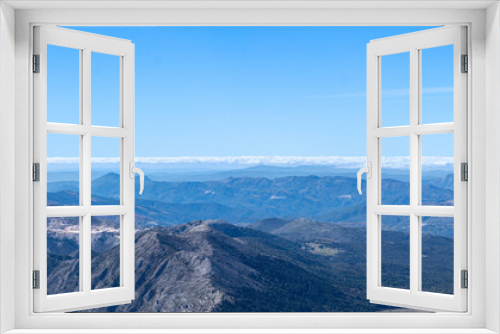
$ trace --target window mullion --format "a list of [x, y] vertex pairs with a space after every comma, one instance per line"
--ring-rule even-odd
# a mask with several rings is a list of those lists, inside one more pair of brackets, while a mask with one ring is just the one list
[[[79, 218], [79, 290], [82, 291], [84, 290], [84, 263], [83, 259], [84, 241], [85, 241], [83, 233], [84, 229], [84, 219], [81, 215]], [[84, 118], [84, 107], [86, 107], [86, 101], [84, 104], [84, 93], [83, 89], [84, 85], [84, 62], [85, 64], [84, 54], [83, 50], [80, 50], [80, 73], [79, 77], [80, 83], [79, 101], [80, 105], [79, 115], [80, 117], [80, 123], [79, 125], [83, 127], [86, 122]], [[83, 192], [84, 184], [84, 162], [83, 158], [84, 148], [84, 136], [80, 136], [79, 165], [79, 185], [80, 189], [79, 193], [80, 199], [80, 206], [83, 206], [85, 202], [84, 199], [84, 190]]]
[[[83, 135], [81, 139], [82, 143], [81, 158], [81, 181], [83, 206], [89, 208], [89, 212], [86, 213], [81, 220], [81, 225], [80, 261], [81, 275], [83, 291], [90, 293], [91, 289], [91, 217], [90, 213], [91, 199], [91, 136], [90, 131]], [[91, 124], [91, 50], [87, 48], [83, 50], [82, 80], [81, 85], [82, 111], [81, 115], [83, 125], [90, 128]]]
[[[430, 135], [437, 134], [454, 133], [454, 127], [455, 127], [453, 122], [448, 123], [426, 124], [419, 124], [419, 125], [415, 127], [413, 132], [419, 135]], [[421, 99], [421, 97], [418, 98]]]
[[420, 151], [419, 136], [414, 132], [419, 123], [420, 77], [419, 50], [414, 48], [410, 50], [410, 142], [410, 235], [410, 290], [413, 294], [419, 290], [420, 273], [421, 269], [420, 262], [420, 245], [419, 218], [412, 210], [419, 205], [420, 183]]

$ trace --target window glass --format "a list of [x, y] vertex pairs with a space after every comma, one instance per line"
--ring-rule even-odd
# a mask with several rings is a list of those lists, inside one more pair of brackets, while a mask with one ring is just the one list
[[410, 158], [410, 138], [406, 136], [404, 137], [389, 137], [380, 139], [381, 144], [381, 205], [410, 205], [410, 170], [409, 166]]
[[410, 242], [409, 238], [410, 222], [410, 217], [406, 216], [381, 216], [381, 247], [382, 251], [381, 258], [381, 275], [382, 279], [381, 286], [386, 287], [405, 289], [410, 289]]
[[75, 206], [80, 205], [80, 136], [75, 135], [57, 134], [49, 133], [47, 136], [47, 206]]
[[381, 104], [381, 113], [382, 127], [401, 126], [410, 125], [410, 56], [409, 52], [395, 54], [382, 56], [380, 69], [381, 75], [381, 90], [380, 94]]
[[454, 73], [453, 69], [454, 63], [454, 45], [444, 46], [421, 50], [421, 115], [422, 123], [426, 124], [431, 123], [454, 122]]
[[80, 120], [80, 50], [70, 48], [51, 45], [47, 45], [47, 122], [79, 124]]
[[92, 83], [91, 90], [92, 94], [91, 113], [91, 121], [92, 125], [100, 126], [121, 127], [120, 111], [121, 91], [120, 57], [118, 56], [92, 52], [91, 57], [92, 64], [91, 77]]
[[443, 134], [421, 135], [421, 152], [422, 156], [421, 160], [422, 168], [422, 205], [454, 206], [454, 134], [451, 133]]
[[94, 216], [91, 218], [92, 262], [92, 289], [102, 289], [116, 287], [120, 287], [120, 269], [121, 265], [120, 256], [120, 240], [121, 216]]
[[450, 217], [421, 217], [422, 243], [422, 257], [421, 261], [422, 265], [422, 291], [449, 294], [453, 294], [454, 274], [453, 276], [454, 264], [454, 219]]
[[52, 295], [79, 291], [79, 281], [80, 277], [79, 273], [80, 225], [80, 217], [51, 217], [47, 219], [47, 294]]
[[119, 205], [121, 196], [121, 138], [99, 137], [93, 136], [91, 140], [92, 150], [92, 161], [91, 165], [92, 181], [92, 205]]

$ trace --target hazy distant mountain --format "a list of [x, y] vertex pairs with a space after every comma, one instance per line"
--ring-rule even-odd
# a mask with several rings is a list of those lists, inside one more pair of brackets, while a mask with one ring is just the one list
[[[78, 189], [74, 190], [61, 190], [57, 192], [47, 192], [47, 206], [78, 206], [80, 201]], [[92, 205], [119, 205], [119, 199], [117, 198], [114, 199], [92, 194]]]
[[[208, 181], [216, 181], [234, 177], [263, 177], [271, 179], [279, 177], [290, 176], [307, 176], [311, 175], [322, 176], [342, 176], [354, 178], [359, 169], [345, 168], [339, 168], [333, 165], [310, 165], [288, 166], [259, 165], [243, 168], [226, 168], [222, 169], [204, 168], [169, 168], [162, 167], [161, 164], [144, 164], [138, 163], [138, 166], [144, 170], [147, 176], [156, 181], [175, 182]], [[78, 182], [79, 178], [79, 173], [76, 165], [74, 170], [52, 170], [48, 172], [48, 182], [69, 181]], [[384, 169], [383, 178], [388, 178], [403, 181], [408, 181], [408, 170], [394, 169]], [[422, 178], [424, 182], [429, 180], [441, 178], [449, 174], [452, 170], [428, 170], [422, 172]], [[93, 169], [92, 174], [92, 179], [94, 180], [104, 175], [119, 169], [118, 163], [97, 169]]]
[[79, 190], [79, 181], [57, 181], [53, 182], [48, 182], [47, 185], [47, 192], [52, 193], [60, 192], [61, 191], [78, 192]]
[[[68, 181], [78, 183], [80, 178], [78, 168], [79, 168], [78, 164], [74, 164], [69, 170], [64, 169], [60, 170], [50, 169], [54, 164], [50, 163], [48, 169], [49, 167], [49, 171], [47, 173], [47, 179], [49, 183], [58, 182], [66, 182]], [[91, 175], [92, 179], [96, 179], [110, 172], [114, 171], [119, 170], [119, 166], [111, 169], [93, 169]], [[65, 165], [73, 165], [71, 164], [62, 164]]]
[[[234, 223], [247, 223], [271, 217], [292, 220], [298, 218], [305, 218], [329, 222], [340, 222], [346, 225], [364, 226], [366, 220], [365, 195], [358, 195], [355, 179], [339, 176], [332, 177], [304, 176], [293, 176], [272, 179], [262, 178], [232, 178], [219, 181], [195, 182], [157, 182], [147, 178], [144, 195], [136, 195], [136, 204], [137, 224], [141, 226], [150, 226], [154, 225], [169, 226], [199, 219], [222, 219]], [[110, 173], [92, 182], [92, 204], [97, 205], [119, 204], [119, 178], [117, 174]], [[382, 181], [382, 204], [409, 205], [409, 183], [387, 179]], [[430, 184], [423, 184], [423, 204], [432, 205], [453, 205], [453, 190], [440, 188]], [[49, 189], [55, 189], [60, 191], [48, 193], [48, 205], [77, 205], [79, 201], [78, 192], [63, 189], [63, 183], [56, 183], [52, 188], [49, 183]], [[401, 230], [406, 232], [406, 227], [401, 223]]]
[[449, 189], [453, 190], [454, 188], [454, 174], [450, 174], [437, 178], [435, 178], [424, 181], [424, 184], [431, 185], [440, 188]]
[[[221, 170], [190, 171], [170, 170], [165, 169], [161, 170], [147, 169], [146, 172], [154, 181], [178, 182], [199, 181], [215, 181], [229, 178], [244, 177], [264, 177], [270, 179], [287, 176], [307, 176], [311, 175], [322, 176], [336, 176], [355, 177], [358, 169], [346, 168], [340, 168], [330, 165], [315, 165], [283, 166], [258, 165], [253, 167], [235, 169]], [[391, 169], [385, 169], [383, 178], [389, 178], [402, 181], [407, 180], [409, 176], [407, 170]], [[449, 171], [431, 170], [433, 171], [424, 171], [422, 176], [423, 180], [438, 178], [443, 176], [449, 173]]]
[[[202, 219], [223, 219], [236, 222], [253, 221], [261, 218], [262, 215], [251, 210], [243, 208], [234, 208], [215, 203], [188, 203], [184, 204], [178, 203], [167, 203], [149, 200], [142, 200], [137, 197], [135, 206], [136, 216], [136, 227], [139, 228], [150, 226], [168, 226], [185, 223], [193, 220]], [[79, 194], [75, 192], [62, 191], [55, 193], [48, 193], [48, 203], [53, 206], [74, 205], [78, 205], [79, 201]], [[114, 199], [93, 195], [92, 200], [92, 205], [115, 205], [119, 204], [118, 198]]]
[[172, 173], [173, 172], [158, 171], [150, 170], [150, 176], [153, 180], [171, 182], [202, 181], [216, 181], [234, 177], [255, 177], [259, 178], [263, 177], [271, 179], [279, 177], [290, 176], [307, 176], [311, 175], [322, 176], [351, 176], [356, 175], [357, 170], [352, 169], [338, 168], [331, 166], [306, 165], [291, 167], [286, 167], [263, 165], [251, 166], [253, 167], [216, 171], [212, 170], [183, 173], [178, 172]]

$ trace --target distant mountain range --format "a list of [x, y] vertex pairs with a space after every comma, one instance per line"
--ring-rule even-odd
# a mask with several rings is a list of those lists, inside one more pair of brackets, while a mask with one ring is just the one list
[[[366, 219], [366, 195], [359, 195], [356, 186], [356, 179], [342, 176], [288, 176], [271, 179], [250, 177], [232, 178], [216, 181], [192, 182], [158, 182], [147, 178], [143, 195], [136, 194], [136, 205], [137, 223], [141, 226], [150, 226], [154, 225], [167, 226], [185, 223], [193, 220], [214, 219], [222, 219], [232, 223], [248, 223], [271, 217], [286, 219], [305, 218], [328, 222], [334, 222], [352, 226], [364, 226]], [[429, 180], [422, 185], [423, 203], [429, 205], [453, 205], [453, 175]], [[94, 205], [119, 204], [119, 175], [110, 173], [92, 181], [92, 201]], [[77, 205], [79, 201], [78, 183], [66, 181], [48, 183], [48, 205]], [[405, 205], [409, 204], [409, 183], [386, 178], [382, 183], [382, 204]], [[439, 231], [439, 235], [453, 236], [452, 226], [436, 229], [432, 227], [442, 224], [438, 218], [426, 225], [424, 231], [430, 233]], [[395, 220], [390, 229], [408, 232], [409, 226]]]
[[[263, 165], [258, 165], [246, 168], [234, 169], [216, 171], [212, 170], [202, 171], [192, 171], [184, 173], [177, 171], [173, 172], [164, 170], [149, 170], [148, 174], [150, 178], [156, 181], [175, 182], [185, 182], [196, 181], [200, 182], [209, 181], [217, 181], [232, 178], [251, 177], [262, 178], [262, 177], [271, 179], [289, 176], [307, 176], [311, 175], [320, 176], [336, 176], [355, 177], [358, 169], [340, 168], [332, 166], [312, 165], [305, 165], [290, 167], [286, 167]], [[388, 177], [399, 180], [404, 180], [408, 178], [407, 171], [395, 169], [393, 169], [384, 174], [384, 177]], [[444, 174], [442, 171], [432, 171], [425, 174], [425, 178], [435, 178]]]
[[[170, 168], [150, 168], [151, 164], [147, 165], [138, 163], [138, 166], [143, 169], [152, 180], [168, 182], [192, 182], [217, 181], [229, 178], [248, 177], [267, 178], [271, 179], [279, 177], [292, 176], [307, 176], [311, 175], [322, 176], [336, 176], [355, 177], [358, 169], [346, 168], [340, 168], [330, 165], [309, 165], [287, 166], [258, 165], [245, 168], [208, 169]], [[78, 169], [72, 170], [52, 170], [48, 172], [48, 178], [49, 182], [67, 181], [79, 181], [79, 176]], [[408, 170], [396, 169], [385, 169], [382, 177], [402, 181], [407, 181], [409, 177]], [[422, 174], [422, 178], [424, 182], [444, 177], [449, 174], [452, 170], [424, 170]], [[116, 172], [119, 168], [118, 163], [107, 167], [94, 169], [92, 171], [92, 179], [96, 179], [111, 172]]]

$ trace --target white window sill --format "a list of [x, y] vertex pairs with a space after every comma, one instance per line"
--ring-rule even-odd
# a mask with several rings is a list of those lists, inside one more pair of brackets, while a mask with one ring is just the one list
[[48, 329], [19, 329], [6, 332], [5, 334], [98, 334], [176, 334], [240, 334], [303, 334], [372, 334], [428, 334], [479, 334], [496, 333], [486, 329], [292, 329], [213, 329], [152, 329], [146, 330], [132, 329], [128, 330], [118, 329], [97, 330], [69, 329], [56, 329], [52, 330]]

